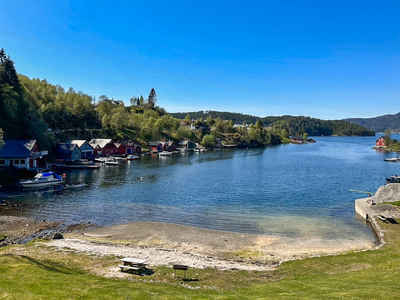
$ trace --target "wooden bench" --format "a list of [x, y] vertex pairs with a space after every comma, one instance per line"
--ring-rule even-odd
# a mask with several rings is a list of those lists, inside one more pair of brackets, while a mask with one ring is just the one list
[[176, 278], [176, 272], [177, 270], [181, 270], [185, 271], [184, 274], [184, 280], [186, 277], [186, 272], [189, 267], [186, 265], [181, 265], [175, 264], [174, 263], [173, 268], [175, 272], [174, 274], [174, 278]]
[[139, 271], [141, 269], [138, 267], [132, 266], [122, 265], [118, 265], [119, 269], [120, 267], [122, 272], [124, 269], [131, 270]]

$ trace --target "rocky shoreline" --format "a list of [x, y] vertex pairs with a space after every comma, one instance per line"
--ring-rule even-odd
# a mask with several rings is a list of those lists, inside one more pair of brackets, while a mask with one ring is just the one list
[[[88, 223], [84, 223], [67, 225], [61, 222], [54, 222], [38, 221], [21, 217], [8, 215], [0, 217], [0, 246], [4, 246], [28, 242], [34, 239], [50, 239], [45, 244], [61, 250], [73, 249], [80, 252], [98, 255], [113, 255], [117, 257], [125, 256], [146, 259], [151, 266], [179, 264], [184, 264], [194, 268], [214, 268], [222, 270], [237, 270], [260, 271], [272, 270], [283, 261], [293, 260], [326, 255], [333, 255], [353, 251], [372, 249], [375, 245], [371, 242], [357, 242], [353, 240], [330, 240], [316, 238], [312, 239], [296, 239], [210, 230], [181, 225], [150, 222], [139, 222], [103, 227]], [[110, 271], [115, 275], [119, 268]]]

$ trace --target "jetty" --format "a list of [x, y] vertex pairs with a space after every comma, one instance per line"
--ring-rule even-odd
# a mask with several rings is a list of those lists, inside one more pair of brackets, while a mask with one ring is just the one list
[[397, 223], [395, 219], [400, 218], [400, 210], [396, 207], [390, 204], [382, 204], [385, 203], [390, 203], [400, 201], [400, 183], [388, 183], [387, 185], [381, 186], [375, 194], [371, 197], [359, 199], [355, 200], [355, 209], [356, 213], [362, 217], [368, 222], [370, 223], [379, 241], [379, 248], [385, 244], [384, 238], [383, 240], [384, 235], [376, 219], [378, 219], [384, 222]]

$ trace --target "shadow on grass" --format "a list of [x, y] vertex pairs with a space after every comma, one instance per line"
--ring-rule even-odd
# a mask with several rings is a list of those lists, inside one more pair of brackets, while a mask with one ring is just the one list
[[139, 271], [132, 270], [120, 271], [124, 273], [129, 273], [134, 275], [143, 276], [150, 276], [154, 274], [156, 272], [152, 269], [146, 268], [145, 270]]
[[50, 261], [45, 261], [47, 260], [40, 261], [27, 256], [23, 255], [5, 254], [3, 257], [10, 257], [15, 260], [20, 261], [24, 261], [35, 266], [43, 269], [50, 272], [55, 272], [69, 275], [73, 275], [77, 273], [75, 272], [74, 272], [66, 270], [66, 266], [61, 263]]
[[190, 278], [183, 278], [182, 281], [187, 282], [198, 282], [199, 280], [200, 279]]

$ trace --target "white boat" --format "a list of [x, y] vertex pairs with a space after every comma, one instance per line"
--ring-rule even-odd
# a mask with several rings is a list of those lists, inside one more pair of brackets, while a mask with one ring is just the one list
[[161, 156], [172, 156], [173, 153], [168, 151], [163, 151], [158, 154]]
[[128, 155], [126, 159], [130, 161], [132, 160], [136, 160], [139, 159], [139, 156], [133, 155]]
[[84, 187], [87, 185], [84, 183], [80, 183], [82, 184], [69, 185], [65, 185], [65, 188], [69, 189], [72, 188], [79, 188]]
[[106, 165], [110, 165], [115, 166], [120, 164], [120, 163], [114, 160], [110, 160], [112, 161], [106, 161], [105, 163]]
[[33, 188], [31, 187], [38, 188], [43, 188], [52, 186], [60, 184], [63, 182], [62, 178], [58, 175], [52, 172], [41, 172], [43, 173], [38, 173], [33, 179], [20, 181], [20, 185], [21, 184], [23, 188]]
[[394, 158], [390, 158], [384, 159], [384, 161], [389, 162], [400, 162], [400, 158], [398, 157], [392, 157]]

